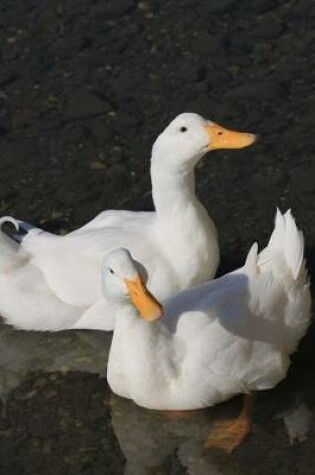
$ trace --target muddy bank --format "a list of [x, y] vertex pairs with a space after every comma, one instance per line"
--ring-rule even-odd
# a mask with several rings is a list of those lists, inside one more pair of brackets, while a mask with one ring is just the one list
[[39, 2], [4, 0], [1, 5], [0, 142], [0, 212], [25, 218], [52, 230], [68, 230], [83, 223], [104, 208], [152, 209], [148, 169], [150, 150], [154, 138], [178, 112], [195, 111], [226, 125], [260, 133], [261, 140], [254, 148], [238, 152], [216, 152], [208, 155], [200, 167], [198, 179], [199, 195], [214, 218], [220, 231], [223, 254], [238, 262], [254, 239], [264, 244], [271, 229], [275, 207], [292, 208], [306, 234], [309, 250], [314, 246], [315, 235], [313, 202], [314, 164], [312, 160], [314, 146], [313, 47], [312, 43], [314, 11], [307, 0], [279, 2], [271, 0], [237, 1], [232, 0], [195, 2], [188, 0], [180, 2], [152, 0], [122, 0], [110, 2], [93, 1]]

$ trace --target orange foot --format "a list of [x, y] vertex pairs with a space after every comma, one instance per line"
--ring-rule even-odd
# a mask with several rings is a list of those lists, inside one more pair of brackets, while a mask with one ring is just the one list
[[251, 429], [253, 406], [253, 396], [250, 395], [245, 396], [243, 408], [241, 414], [235, 419], [227, 421], [217, 421], [207, 438], [204, 445], [205, 448], [209, 449], [213, 448], [220, 449], [230, 454], [241, 444], [250, 433]]
[[251, 426], [250, 421], [243, 420], [240, 418], [236, 418], [238, 419], [227, 421], [219, 421], [215, 423], [214, 427], [211, 431], [205, 442], [204, 447], [208, 449], [214, 448], [222, 450], [229, 454], [230, 454], [243, 442], [250, 432]]

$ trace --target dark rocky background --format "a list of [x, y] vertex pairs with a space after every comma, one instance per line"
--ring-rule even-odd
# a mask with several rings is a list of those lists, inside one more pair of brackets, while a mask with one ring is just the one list
[[225, 125], [259, 133], [262, 140], [253, 148], [238, 152], [231, 151], [210, 153], [200, 167], [198, 177], [199, 196], [213, 217], [220, 232], [223, 256], [235, 261], [241, 261], [254, 239], [264, 245], [269, 234], [276, 206], [284, 210], [290, 206], [306, 236], [307, 247], [310, 251], [315, 242], [314, 199], [315, 165], [313, 160], [314, 150], [314, 28], [315, 7], [307, 0], [203, 0], [196, 2], [192, 0], [68, 0], [61, 2], [46, 0], [2, 0], [0, 8], [1, 37], [0, 108], [0, 213], [21, 217], [53, 231], [74, 229], [104, 208], [152, 209], [149, 170], [150, 151], [154, 139], [177, 114], [184, 111], [194, 111]]
[[[179, 112], [193, 111], [229, 127], [259, 133], [260, 141], [252, 148], [242, 151], [222, 151], [209, 154], [197, 170], [198, 194], [216, 223], [220, 233], [223, 264], [221, 271], [241, 263], [253, 240], [264, 246], [271, 231], [276, 205], [282, 210], [291, 208], [305, 234], [309, 270], [315, 271], [314, 136], [314, 3], [306, 0], [82, 0], [0, 0], [0, 215], [8, 214], [25, 219], [54, 232], [65, 232], [82, 224], [105, 208], [152, 209], [149, 173], [150, 150], [154, 139]], [[108, 412], [102, 413], [97, 390], [104, 391], [105, 385], [92, 376], [58, 376], [56, 384], [38, 376], [22, 384], [15, 393], [18, 402], [11, 405], [10, 424], [4, 426], [0, 474], [48, 473], [83, 474], [122, 473], [123, 459], [115, 440], [104, 435], [101, 419], [109, 420]], [[295, 360], [295, 371], [300, 372], [307, 368], [305, 380], [314, 372], [314, 337], [310, 333]], [[313, 467], [296, 448], [291, 463], [297, 463], [294, 473], [311, 474]], [[165, 466], [151, 473], [182, 473], [172, 458]], [[281, 466], [273, 466], [273, 473], [286, 473], [290, 457]], [[44, 387], [42, 399], [31, 399], [38, 384]], [[95, 458], [92, 446], [103, 444], [101, 459]], [[253, 468], [245, 473], [258, 473], [254, 457], [249, 463]], [[259, 473], [270, 474], [261, 458]], [[60, 423], [54, 417], [59, 405], [63, 417]], [[71, 424], [77, 417], [80, 421], [76, 431]], [[107, 466], [109, 454], [117, 464]], [[77, 446], [76, 437], [87, 446]], [[313, 449], [310, 445], [305, 449], [311, 456]], [[271, 453], [270, 460], [277, 461]]]

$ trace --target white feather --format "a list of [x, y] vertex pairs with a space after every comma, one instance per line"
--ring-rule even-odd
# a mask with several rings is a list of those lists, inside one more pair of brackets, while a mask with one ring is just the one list
[[[111, 329], [114, 322], [111, 312], [100, 314], [99, 309], [105, 306], [101, 286], [100, 268], [103, 257], [115, 247], [127, 247], [134, 257], [146, 267], [149, 276], [148, 287], [158, 298], [163, 299], [184, 288], [204, 281], [214, 276], [219, 260], [219, 253], [216, 229], [206, 211], [195, 196], [194, 181], [194, 166], [208, 150], [209, 138], [207, 130], [208, 122], [196, 114], [182, 114], [174, 120], [158, 138], [153, 148], [151, 164], [152, 191], [156, 212], [138, 212], [110, 210], [103, 212], [83, 227], [65, 236], [57, 236], [12, 218], [3, 218], [19, 225], [20, 232], [14, 239], [21, 241], [17, 260], [19, 266], [24, 266], [24, 270], [16, 271], [14, 266], [8, 271], [12, 254], [8, 238], [0, 235], [0, 272], [3, 261], [4, 272], [0, 277], [6, 284], [0, 288], [0, 310], [7, 322], [23, 328], [40, 330], [72, 328], [82, 328], [106, 330]], [[189, 133], [183, 134], [179, 131], [182, 126], [188, 127]], [[12, 248], [16, 249], [16, 243], [12, 241]], [[25, 279], [29, 284], [26, 288]]]
[[301, 235], [290, 212], [283, 215], [278, 211], [276, 216], [275, 227], [267, 247], [257, 257], [257, 244], [253, 244], [243, 267], [218, 279], [181, 292], [165, 302], [165, 316], [159, 323], [150, 324], [135, 316], [131, 306], [127, 317], [125, 309], [116, 304], [117, 320], [108, 365], [108, 380], [113, 391], [122, 396], [131, 398], [139, 405], [153, 409], [186, 410], [209, 406], [224, 400], [238, 393], [271, 388], [284, 378], [290, 365], [290, 355], [296, 348], [310, 321], [310, 294], [306, 271], [302, 263], [304, 248]]

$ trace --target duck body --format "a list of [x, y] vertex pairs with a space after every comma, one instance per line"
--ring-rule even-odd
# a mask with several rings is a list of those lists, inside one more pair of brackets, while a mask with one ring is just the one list
[[74, 232], [64, 236], [58, 236], [36, 230], [30, 231], [22, 241], [23, 250], [31, 256], [32, 263], [42, 271], [49, 286], [55, 294], [67, 304], [85, 306], [89, 307], [102, 298], [100, 271], [102, 261], [107, 253], [117, 247], [126, 247], [132, 252], [135, 259], [142, 263], [147, 270], [149, 277], [148, 287], [162, 300], [186, 287], [213, 277], [219, 261], [219, 249], [216, 229], [211, 219], [198, 201], [182, 199], [183, 190], [179, 189], [177, 200], [171, 197], [167, 216], [163, 213], [161, 217], [155, 212], [138, 212], [114, 210], [104, 211], [91, 222]]
[[112, 330], [114, 326], [112, 307], [102, 293], [100, 267], [105, 254], [118, 247], [128, 248], [136, 260], [145, 266], [149, 276], [148, 288], [163, 300], [182, 289], [214, 277], [219, 261], [219, 249], [216, 229], [211, 219], [195, 195], [194, 168], [196, 164], [208, 150], [219, 148], [240, 148], [250, 145], [255, 139], [253, 135], [233, 132], [219, 127], [195, 114], [182, 114], [173, 121], [157, 139], [152, 149], [151, 168], [152, 190], [155, 212], [139, 212], [112, 210], [104, 211], [86, 225], [64, 236], [57, 236], [10, 217], [0, 219], [0, 226], [10, 220], [18, 231], [14, 239], [20, 242], [19, 246], [1, 232], [0, 237], [0, 312], [7, 322], [19, 328], [31, 330], [60, 330], [76, 328]]
[[[219, 249], [216, 229], [211, 219], [196, 198], [194, 203], [181, 202], [181, 189], [177, 196], [179, 204], [174, 201], [169, 208], [169, 217], [160, 216], [155, 212], [105, 211], [85, 226], [65, 236], [57, 236], [35, 228], [31, 229], [23, 239], [22, 243], [0, 276], [0, 309], [7, 322], [17, 327], [32, 330], [48, 330], [52, 331], [75, 328], [84, 328], [104, 330], [112, 330], [114, 325], [113, 310], [102, 294], [100, 271], [101, 263], [107, 253], [117, 246], [128, 247], [137, 261], [144, 264], [149, 276], [148, 287], [162, 300], [186, 287], [213, 277], [219, 261]], [[27, 223], [16, 222], [17, 226], [22, 227]], [[27, 306], [29, 312], [24, 312]]]
[[188, 410], [204, 408], [225, 400], [237, 394], [271, 388], [284, 378], [290, 365], [290, 355], [296, 348], [310, 322], [310, 292], [303, 260], [303, 237], [297, 229], [290, 212], [283, 216], [278, 212], [274, 231], [267, 247], [257, 256], [257, 245], [253, 246], [243, 267], [216, 280], [183, 291], [166, 301], [164, 307], [165, 313], [162, 321], [150, 323], [142, 319], [129, 307], [121, 307], [118, 312], [108, 364], [108, 381], [113, 391], [120, 396], [132, 399], [139, 405], [147, 408], [161, 410]]

